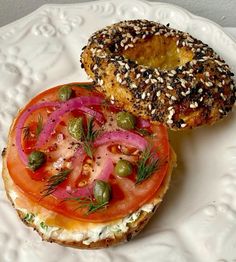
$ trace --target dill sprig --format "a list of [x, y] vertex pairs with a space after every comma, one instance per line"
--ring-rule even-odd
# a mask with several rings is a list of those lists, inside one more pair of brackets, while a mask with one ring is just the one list
[[152, 134], [147, 130], [143, 128], [137, 128], [136, 131], [140, 134], [144, 136], [151, 136]]
[[87, 133], [85, 139], [85, 140], [89, 142], [93, 142], [98, 135], [99, 131], [98, 133], [98, 130], [94, 130], [94, 118], [92, 117], [93, 118], [88, 118], [87, 123]]
[[36, 137], [38, 137], [41, 132], [43, 128], [43, 118], [41, 114], [39, 114], [38, 117], [37, 125], [36, 130]]
[[26, 126], [22, 128], [23, 130], [23, 139], [25, 140], [29, 139], [30, 135], [30, 130], [29, 126]]
[[96, 138], [98, 136], [99, 132], [98, 130], [94, 130], [94, 118], [92, 117], [93, 118], [88, 118], [87, 123], [87, 132], [83, 134], [83, 139], [84, 141], [83, 146], [86, 153], [90, 158], [93, 158], [93, 149], [92, 144]]
[[85, 89], [90, 90], [94, 88], [94, 83], [93, 82], [91, 83], [81, 83], [71, 85], [73, 86], [77, 86]]
[[159, 159], [152, 153], [150, 148], [146, 148], [144, 152], [142, 154], [138, 162], [137, 167], [137, 171], [136, 184], [138, 184], [150, 177], [157, 169], [158, 167]]
[[44, 189], [41, 193], [45, 197], [53, 193], [56, 189], [56, 187], [66, 180], [69, 174], [73, 170], [62, 170], [57, 174], [52, 176], [48, 179]]
[[87, 214], [93, 213], [94, 212], [98, 210], [99, 209], [106, 207], [108, 204], [108, 202], [101, 203], [99, 204], [95, 202], [93, 202], [88, 205], [88, 209]]
[[93, 150], [90, 142], [84, 141], [83, 146], [85, 153], [91, 158], [93, 158]]
[[106, 207], [108, 204], [108, 202], [100, 203], [98, 203], [91, 198], [89, 197], [70, 197], [72, 198], [67, 198], [63, 200], [66, 201], [73, 201], [79, 204], [77, 208], [76, 206], [76, 210], [79, 209], [83, 208], [87, 208], [86, 216], [98, 210], [99, 209]]

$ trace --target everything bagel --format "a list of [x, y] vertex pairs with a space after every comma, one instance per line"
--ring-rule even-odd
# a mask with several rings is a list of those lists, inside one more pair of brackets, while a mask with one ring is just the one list
[[232, 108], [235, 102], [235, 94], [236, 88], [232, 78], [233, 74], [226, 63], [206, 44], [188, 34], [168, 27], [158, 23], [145, 20], [131, 20], [117, 23], [95, 32], [91, 37], [81, 56], [82, 66], [91, 78], [99, 85], [99, 89], [110, 99], [120, 103], [126, 110], [155, 122], [162, 122], [172, 129], [185, 129], [207, 124], [212, 124], [226, 115]]

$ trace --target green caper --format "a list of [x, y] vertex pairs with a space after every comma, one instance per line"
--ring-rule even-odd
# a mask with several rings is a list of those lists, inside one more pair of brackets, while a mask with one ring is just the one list
[[93, 192], [94, 194], [94, 196], [98, 204], [103, 204], [109, 202], [111, 195], [111, 189], [110, 184], [102, 180], [96, 180]]
[[44, 152], [38, 151], [33, 151], [33, 153], [32, 151], [28, 157], [28, 167], [32, 170], [34, 171], [41, 167], [46, 161], [46, 154]]
[[117, 113], [116, 117], [117, 125], [123, 129], [128, 130], [134, 129], [135, 125], [135, 117], [131, 114], [127, 112], [120, 112], [118, 113]]
[[115, 174], [119, 176], [123, 177], [131, 175], [132, 171], [132, 166], [130, 162], [126, 160], [122, 160], [122, 159], [118, 161], [115, 167]]
[[68, 86], [64, 85], [66, 86], [62, 86], [59, 90], [59, 92], [58, 96], [59, 94], [59, 99], [62, 101], [66, 101], [70, 99], [72, 95], [72, 89]]
[[68, 130], [71, 136], [77, 140], [81, 140], [83, 136], [84, 132], [83, 127], [83, 121], [82, 117], [78, 117], [80, 118], [73, 118], [69, 120], [68, 126]]

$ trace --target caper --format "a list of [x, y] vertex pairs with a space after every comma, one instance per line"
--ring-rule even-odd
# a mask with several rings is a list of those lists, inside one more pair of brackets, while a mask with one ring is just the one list
[[125, 111], [117, 113], [116, 117], [117, 125], [123, 129], [128, 130], [134, 129], [135, 125], [135, 117], [131, 114], [127, 112], [123, 112]]
[[59, 99], [62, 101], [66, 101], [70, 99], [72, 95], [72, 89], [68, 86], [64, 85], [66, 86], [62, 86], [59, 90], [59, 92], [58, 96], [59, 94]]
[[102, 180], [96, 180], [93, 192], [94, 194], [94, 196], [98, 204], [103, 204], [109, 202], [111, 195], [111, 189], [110, 184]]
[[32, 170], [34, 171], [41, 167], [46, 161], [46, 154], [44, 152], [38, 151], [33, 151], [33, 153], [32, 151], [28, 157], [28, 167]]
[[122, 160], [122, 159], [118, 161], [115, 167], [115, 174], [119, 176], [123, 177], [131, 175], [132, 171], [132, 166], [130, 162], [126, 160]]
[[83, 136], [84, 132], [83, 127], [83, 121], [82, 117], [78, 117], [80, 118], [73, 118], [69, 120], [68, 126], [68, 130], [71, 136], [77, 140], [81, 140]]

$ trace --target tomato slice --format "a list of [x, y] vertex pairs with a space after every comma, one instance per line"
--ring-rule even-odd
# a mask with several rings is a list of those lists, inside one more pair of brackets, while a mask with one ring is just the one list
[[[65, 168], [70, 168], [75, 152], [78, 148], [78, 142], [68, 132], [67, 126], [69, 119], [75, 116], [81, 116], [86, 119], [89, 115], [85, 112], [81, 112], [77, 109], [66, 113], [61, 117], [46, 144], [39, 149], [47, 154], [47, 161], [41, 168], [34, 172], [29, 169], [20, 159], [18, 150], [16, 146], [16, 127], [22, 114], [34, 105], [43, 102], [58, 101], [58, 91], [61, 86], [58, 86], [45, 91], [33, 98], [18, 115], [13, 124], [10, 133], [6, 157], [8, 171], [14, 182], [24, 193], [29, 198], [38, 204], [49, 209], [71, 218], [83, 221], [100, 222], [105, 222], [115, 220], [124, 217], [138, 209], [153, 198], [157, 193], [168, 172], [170, 165], [170, 149], [167, 131], [163, 125], [150, 124], [147, 131], [148, 135], [139, 135], [143, 138], [154, 148], [159, 160], [158, 168], [149, 178], [138, 184], [135, 183], [137, 169], [135, 166], [142, 152], [132, 147], [117, 143], [104, 145], [93, 148], [94, 152], [94, 160], [84, 155], [82, 161], [75, 161], [78, 165], [82, 165], [74, 168], [73, 178], [78, 174], [77, 187], [80, 187], [83, 183], [91, 185], [101, 171], [98, 161], [104, 162], [108, 155], [112, 160], [114, 166], [120, 158], [129, 160], [133, 164], [134, 168], [132, 175], [128, 177], [118, 177], [112, 172], [108, 179], [111, 189], [112, 194], [110, 202], [105, 208], [101, 208], [91, 213], [86, 212], [88, 207], [80, 205], [75, 201], [64, 201], [52, 194], [43, 198], [42, 193], [50, 177], [56, 174]], [[28, 154], [37, 148], [37, 141], [36, 126], [40, 114], [43, 127], [47, 124], [47, 120], [52, 113], [58, 109], [45, 107], [32, 112], [25, 122], [25, 127], [29, 127], [29, 137], [25, 137], [24, 131], [22, 133], [21, 142], [24, 152]], [[109, 105], [107, 102], [100, 105], [90, 106], [91, 109], [96, 111], [103, 115], [104, 123], [95, 122], [95, 128], [99, 130], [100, 134], [109, 131], [109, 132], [122, 130], [117, 126], [115, 116], [121, 109], [117, 108], [113, 105]], [[82, 88], [79, 83], [68, 84], [73, 91], [74, 97], [92, 96], [99, 97], [105, 100], [103, 96], [93, 89]], [[58, 188], [66, 188], [71, 187], [69, 174], [69, 178], [59, 185]], [[93, 174], [84, 171], [88, 165], [92, 166]], [[128, 132], [133, 132], [137, 135], [139, 133], [136, 130]]]

